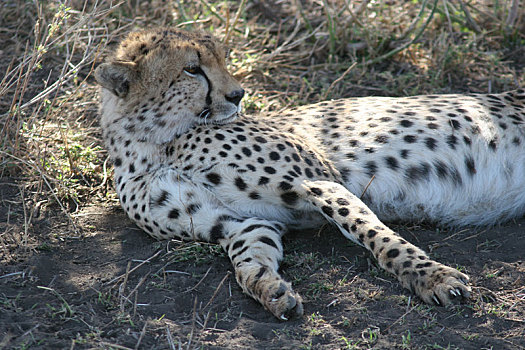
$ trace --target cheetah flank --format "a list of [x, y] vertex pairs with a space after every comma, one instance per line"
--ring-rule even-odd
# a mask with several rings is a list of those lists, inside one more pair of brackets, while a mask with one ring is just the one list
[[[240, 102], [245, 92], [225, 68], [225, 51], [215, 39], [203, 32], [189, 32], [173, 29], [157, 29], [129, 34], [110, 59], [96, 70], [96, 78], [101, 87], [101, 123], [104, 139], [115, 167], [116, 189], [123, 208], [135, 223], [155, 238], [164, 239], [173, 237], [219, 243], [231, 258], [237, 280], [243, 291], [257, 300], [275, 316], [284, 320], [303, 313], [302, 299], [277, 272], [283, 253], [281, 237], [287, 227], [315, 226], [326, 220], [336, 225], [345, 236], [368, 249], [381, 266], [427, 303], [446, 305], [469, 297], [468, 276], [430, 259], [427, 254], [385, 226], [380, 220], [426, 220], [454, 226], [491, 224], [524, 214], [525, 209], [525, 129], [522, 125], [525, 118], [525, 90], [489, 95], [436, 95], [401, 98], [366, 97], [327, 101], [265, 116], [247, 116], [240, 113]], [[362, 201], [358, 196], [369, 185]]]

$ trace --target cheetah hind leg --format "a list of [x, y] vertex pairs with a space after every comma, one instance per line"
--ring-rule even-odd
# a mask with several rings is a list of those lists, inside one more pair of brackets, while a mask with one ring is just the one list
[[236, 279], [244, 292], [258, 301], [277, 318], [285, 321], [293, 317], [301, 316], [303, 312], [302, 298], [294, 292], [289, 282], [284, 281], [277, 271], [283, 256], [283, 250], [281, 240], [283, 226], [278, 223], [256, 218], [251, 218], [243, 221], [225, 223], [225, 238], [218, 240], [228, 254], [235, 270]]
[[345, 236], [369, 250], [382, 268], [396, 276], [404, 287], [414, 292], [426, 303], [445, 306], [469, 297], [471, 290], [467, 284], [469, 279], [467, 275], [430, 259], [423, 250], [409, 243], [382, 223], [368, 207], [358, 198], [341, 185], [333, 182], [321, 181], [306, 181], [302, 184], [303, 194], [309, 201], [315, 205], [325, 218], [336, 224]]

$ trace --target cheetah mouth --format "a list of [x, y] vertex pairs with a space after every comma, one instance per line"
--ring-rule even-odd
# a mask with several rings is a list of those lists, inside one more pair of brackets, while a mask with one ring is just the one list
[[220, 125], [225, 124], [231, 122], [237, 118], [239, 113], [235, 112], [229, 115], [224, 116], [223, 114], [216, 116], [212, 115], [211, 109], [209, 108], [204, 108], [198, 115], [201, 124], [213, 124]]
[[229, 123], [233, 121], [238, 118], [238, 114], [237, 112], [233, 113], [233, 114], [220, 119], [215, 119], [212, 121], [214, 124], [218, 124], [221, 125]]

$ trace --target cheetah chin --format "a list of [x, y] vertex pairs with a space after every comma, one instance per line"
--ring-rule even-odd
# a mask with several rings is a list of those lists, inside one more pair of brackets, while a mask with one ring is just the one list
[[302, 298], [277, 272], [283, 257], [282, 237], [288, 226], [320, 226], [325, 222], [331, 223], [347, 237], [367, 249], [380, 266], [423, 301], [433, 305], [448, 305], [468, 299], [471, 292], [466, 274], [436, 261], [385, 225], [381, 220], [429, 221], [456, 227], [468, 225], [490, 225], [525, 214], [525, 89], [497, 94], [435, 95], [394, 98], [374, 97], [339, 99], [256, 116], [239, 113], [244, 91], [226, 68], [225, 51], [220, 43], [207, 33], [162, 28], [129, 34], [109, 59], [97, 68], [95, 76], [101, 87], [101, 125], [106, 146], [114, 164], [115, 186], [123, 209], [136, 224], [157, 239], [177, 238], [219, 243], [227, 253], [233, 265], [237, 282], [244, 292], [258, 301], [277, 318], [284, 321], [303, 314]]
[[240, 113], [236, 112], [228, 116], [225, 116], [221, 118], [216, 117], [212, 116], [211, 112], [208, 108], [208, 110], [203, 110], [199, 115], [199, 119], [201, 120], [200, 124], [203, 125], [222, 125], [230, 123], [234, 121], [238, 118], [239, 114]]

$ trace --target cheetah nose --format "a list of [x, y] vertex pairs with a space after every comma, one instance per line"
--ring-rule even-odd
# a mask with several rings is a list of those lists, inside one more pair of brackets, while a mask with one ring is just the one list
[[235, 90], [226, 95], [225, 96], [226, 100], [238, 106], [243, 97], [245, 93], [244, 89], [239, 89], [241, 90]]

